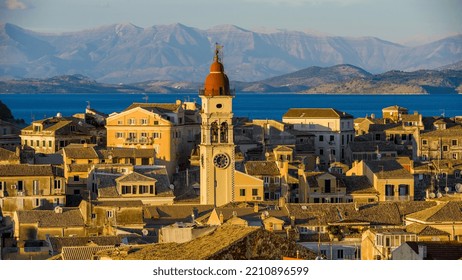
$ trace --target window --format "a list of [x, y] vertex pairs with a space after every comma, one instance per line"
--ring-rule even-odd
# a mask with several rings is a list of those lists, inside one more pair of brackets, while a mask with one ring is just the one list
[[375, 140], [379, 141], [380, 139], [381, 141], [381, 135], [379, 134], [375, 134]]
[[324, 135], [320, 135], [319, 138], [319, 142], [323, 142], [324, 137], [322, 136]]
[[422, 139], [422, 145], [427, 145], [428, 143], [429, 142], [425, 139]]
[[112, 210], [107, 210], [106, 213], [106, 217], [109, 218], [113, 218], [114, 214], [114, 211]]
[[152, 137], [155, 138], [161, 138], [161, 133], [157, 132], [153, 132], [155, 133], [152, 133]]
[[154, 185], [150, 185], [149, 188], [149, 192], [150, 194], [154, 194]]
[[148, 193], [149, 189], [147, 185], [140, 185], [139, 188], [139, 194], [143, 194]]
[[319, 155], [323, 155], [324, 153], [324, 151], [321, 147], [319, 150]]
[[74, 182], [76, 182], [80, 181], [79, 175], [75, 175], [74, 178]]
[[264, 181], [265, 184], [269, 184], [270, 180], [270, 177], [266, 176], [263, 177]]
[[278, 177], [274, 177], [274, 182], [275, 184], [279, 184], [280, 182], [280, 178]]
[[122, 187], [121, 186], [122, 194], [130, 194], [131, 192], [131, 186], [128, 186], [124, 185]]
[[21, 179], [20, 181], [17, 181], [17, 190], [18, 192], [22, 192], [24, 188], [24, 183]]
[[4, 182], [0, 181], [0, 191], [4, 191], [2, 190], [6, 189], [6, 182]]
[[124, 137], [124, 133], [122, 132], [116, 132], [116, 138], [123, 138]]
[[394, 185], [386, 184], [385, 187], [385, 196], [394, 196]]
[[334, 135], [330, 135], [329, 141], [334, 141]]
[[34, 207], [40, 207], [41, 205], [41, 200], [39, 199], [35, 199], [34, 203]]
[[136, 123], [136, 119], [132, 118], [128, 119], [128, 124], [131, 125], [135, 125]]
[[452, 153], [452, 158], [454, 159], [458, 159], [458, 154], [456, 153]]
[[144, 119], [146, 118], [142, 119], [141, 120], [141, 125], [147, 125], [148, 123], [148, 119]]
[[330, 179], [326, 179], [325, 182], [325, 193], [330, 193], [331, 191], [331, 181]]
[[240, 196], [245, 196], [246, 194], [246, 190], [244, 189], [240, 189], [240, 190], [239, 194], [240, 192]]
[[154, 121], [154, 125], [158, 125], [159, 123], [159, 121]]
[[39, 147], [40, 145], [40, 144], [39, 140], [36, 140], [36, 147]]
[[96, 213], [92, 213], [91, 215], [91, 219], [96, 219], [97, 215]]
[[343, 259], [344, 257], [344, 253], [343, 249], [338, 249], [337, 252], [337, 259]]
[[445, 144], [442, 148], [443, 151], [446, 152], [448, 151], [448, 146], [446, 145]]
[[401, 196], [405, 196], [409, 195], [409, 186], [404, 184], [400, 184], [399, 187], [399, 195]]
[[61, 190], [61, 180], [56, 180], [58, 179], [54, 180], [54, 189], [57, 190]]
[[52, 143], [51, 139], [48, 143], [48, 145], [51, 149], [52, 145]]
[[406, 134], [402, 134], [401, 137], [402, 140], [406, 140], [407, 139], [407, 135]]
[[252, 189], [252, 196], [258, 196], [258, 189]]
[[457, 146], [458, 145], [458, 141], [455, 139], [451, 140], [452, 147], [453, 146]]

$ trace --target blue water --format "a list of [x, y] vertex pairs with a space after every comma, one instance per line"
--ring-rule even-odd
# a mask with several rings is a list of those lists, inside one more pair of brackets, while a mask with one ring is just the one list
[[[355, 117], [363, 117], [373, 113], [378, 117], [382, 116], [381, 109], [388, 106], [397, 105], [408, 108], [410, 113], [417, 111], [425, 116], [439, 116], [443, 114], [448, 117], [458, 116], [462, 115], [462, 94], [412, 95], [309, 95], [280, 93], [282, 94], [237, 93], [233, 101], [234, 115], [241, 117], [248, 117], [252, 119], [270, 119], [281, 120], [284, 113], [290, 108], [335, 108], [353, 115]], [[109, 94], [0, 94], [0, 100], [10, 108], [15, 118], [22, 118], [29, 124], [33, 119], [37, 120], [53, 116], [59, 112], [64, 116], [70, 116], [76, 113], [83, 113], [89, 101], [91, 108], [106, 113], [119, 112], [134, 102], [146, 102], [146, 95], [149, 102], [158, 103], [174, 102], [178, 99], [201, 102], [197, 93], [183, 94], [123, 94], [119, 93]]]

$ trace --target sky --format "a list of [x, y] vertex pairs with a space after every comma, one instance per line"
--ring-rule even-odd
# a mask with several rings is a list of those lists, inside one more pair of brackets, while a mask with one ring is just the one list
[[232, 24], [248, 30], [277, 29], [296, 30], [328, 35], [353, 37], [372, 36], [397, 43], [412, 45], [423, 43], [462, 33], [462, 0], [229, 0], [225, 1], [219, 0], [0, 0], [0, 22], [15, 24], [27, 29], [43, 32], [60, 32], [77, 31], [117, 23], [130, 23], [142, 27], [178, 23], [201, 29], [207, 29], [217, 25]]

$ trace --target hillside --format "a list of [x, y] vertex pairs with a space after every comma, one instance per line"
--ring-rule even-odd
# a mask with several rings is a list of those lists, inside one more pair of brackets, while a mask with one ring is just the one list
[[144, 90], [135, 86], [125, 85], [121, 84], [117, 85], [99, 83], [87, 77], [80, 75], [65, 75], [44, 79], [27, 79], [4, 81], [0, 81], [0, 93], [105, 93], [128, 92], [143, 92]]
[[[203, 30], [179, 24], [159, 25], [143, 28], [130, 24], [114, 24], [71, 33], [43, 33], [31, 31], [12, 24], [0, 24], [0, 48], [2, 52], [0, 59], [0, 80], [35, 78], [43, 79], [56, 76], [80, 74], [102, 83], [125, 84], [154, 80], [159, 81], [173, 81], [202, 82], [209, 69], [215, 42], [224, 45], [224, 63], [230, 80], [249, 82], [260, 81], [300, 70], [311, 66], [328, 67], [340, 64], [355, 65], [371, 73], [381, 73], [392, 70], [414, 71], [420, 69], [433, 69], [454, 63], [462, 60], [462, 34], [416, 47], [408, 47], [372, 37], [362, 37], [356, 38], [333, 36], [323, 36], [297, 31], [278, 30], [270, 32], [257, 32], [230, 25], [222, 25]], [[263, 83], [275, 89], [269, 81]], [[264, 86], [253, 85], [263, 90]]]
[[[360, 68], [350, 65], [339, 65], [330, 67], [311, 67], [291, 73], [256, 82], [246, 82], [230, 81], [231, 87], [235, 88], [237, 92], [294, 92], [317, 93], [357, 93], [361, 94], [374, 93], [389, 93], [393, 94], [412, 93], [453, 93], [462, 92], [462, 71], [448, 70], [423, 70], [411, 72], [391, 71], [381, 74], [373, 75]], [[103, 84], [81, 75], [67, 75], [44, 79], [29, 79], [5, 81], [0, 82], [0, 93], [108, 93], [125, 92], [170, 93], [195, 93], [204, 84], [197, 82], [158, 81], [148, 81], [130, 84]]]
[[305, 91], [307, 93], [456, 93], [461, 92], [462, 86], [462, 71], [445, 70], [441, 71], [421, 70], [412, 72], [391, 71], [381, 74], [360, 78], [354, 78], [345, 82], [337, 83], [328, 83], [313, 87]]

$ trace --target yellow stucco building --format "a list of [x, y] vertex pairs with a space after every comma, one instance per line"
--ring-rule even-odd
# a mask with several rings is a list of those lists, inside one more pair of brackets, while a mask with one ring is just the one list
[[195, 142], [196, 137], [199, 133], [199, 107], [193, 102], [182, 102], [178, 100], [174, 103], [134, 103], [120, 113], [113, 113], [107, 119], [107, 146], [110, 147], [146, 149], [156, 149], [156, 165], [165, 165], [170, 175], [176, 172], [178, 168], [185, 166]]

